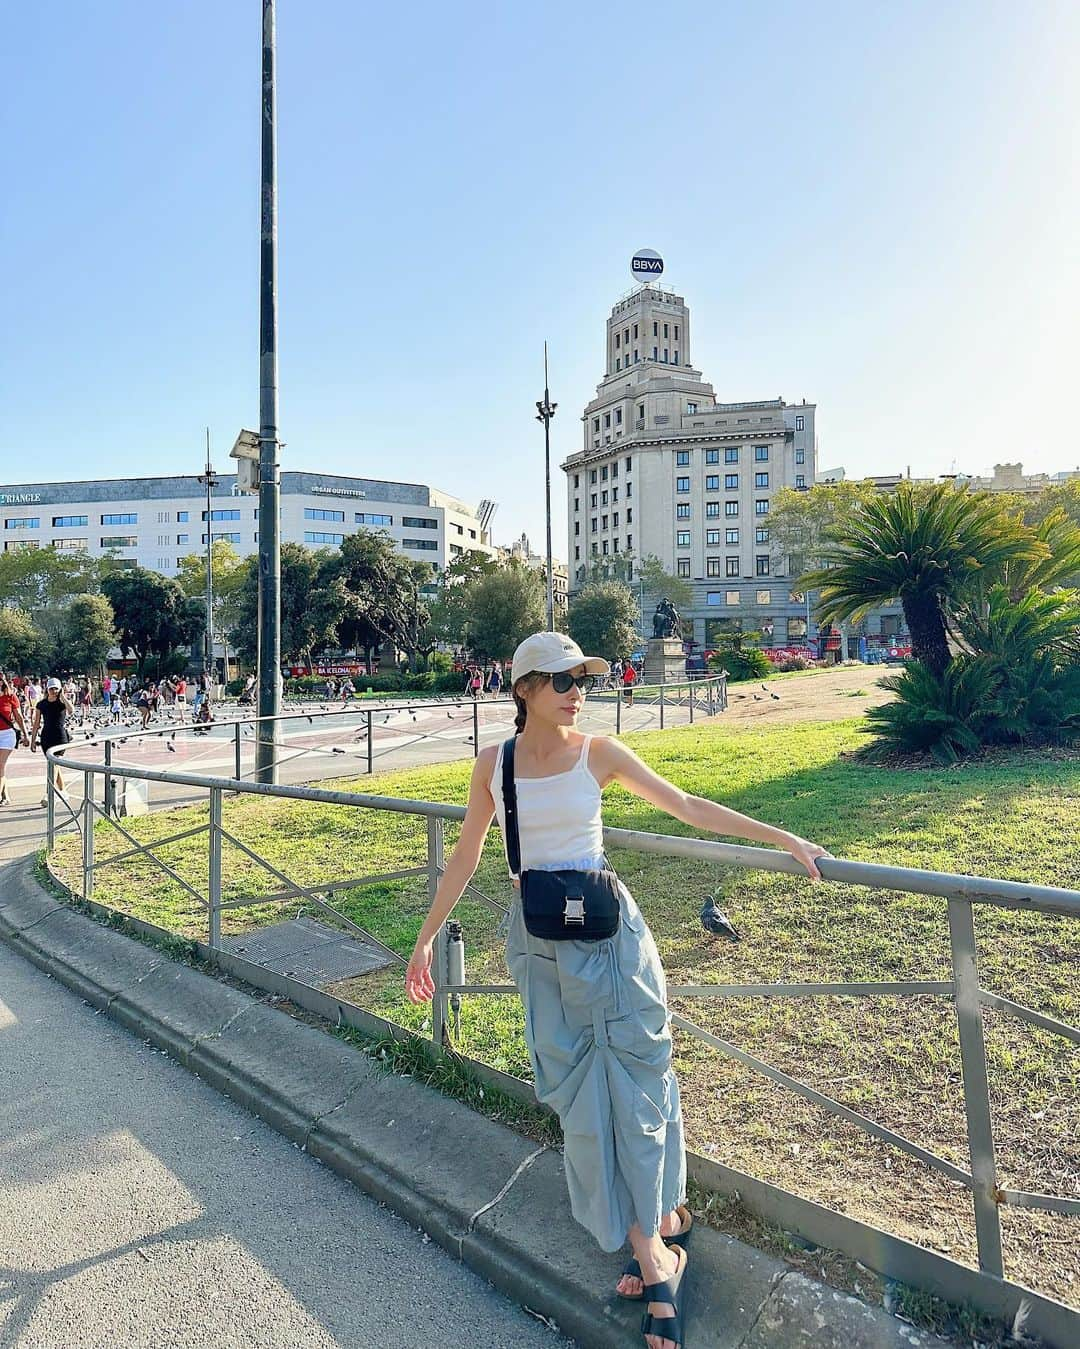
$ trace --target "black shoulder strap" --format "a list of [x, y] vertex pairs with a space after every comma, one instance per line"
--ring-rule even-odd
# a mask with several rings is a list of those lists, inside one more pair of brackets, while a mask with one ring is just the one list
[[512, 736], [503, 744], [502, 771], [502, 789], [505, 819], [505, 839], [509, 866], [512, 874], [516, 877], [520, 872], [520, 848], [516, 789], [514, 775], [514, 757], [516, 736]]

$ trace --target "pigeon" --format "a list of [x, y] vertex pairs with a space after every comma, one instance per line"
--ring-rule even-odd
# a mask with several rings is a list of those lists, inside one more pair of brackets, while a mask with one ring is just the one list
[[473, 743], [474, 738], [471, 735], [467, 737], [467, 743]]
[[760, 687], [766, 692], [770, 692], [769, 691], [768, 687], [764, 684], [763, 683]]
[[755, 701], [763, 701], [762, 697], [758, 694], [754, 693], [752, 696]]
[[417, 719], [415, 713], [410, 712], [411, 719], [415, 722]]
[[308, 715], [306, 720], [310, 723], [308, 724], [313, 724], [313, 718], [309, 715]]
[[780, 696], [774, 693], [770, 693], [770, 697], [774, 700], [780, 701]]
[[447, 717], [451, 719], [452, 719], [456, 716], [455, 715], [453, 711], [448, 711], [447, 713]]
[[700, 914], [701, 924], [706, 931], [716, 935], [726, 937], [733, 942], [741, 939], [739, 933], [730, 921], [725, 913], [716, 906], [715, 898], [711, 896], [705, 901]]
[[171, 740], [166, 742], [166, 748], [169, 752], [176, 753], [176, 749]]
[[331, 752], [337, 754], [345, 754], [347, 750], [335, 746], [331, 748]]

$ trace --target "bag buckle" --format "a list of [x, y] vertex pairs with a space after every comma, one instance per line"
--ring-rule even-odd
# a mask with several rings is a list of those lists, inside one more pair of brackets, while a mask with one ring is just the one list
[[564, 915], [564, 925], [585, 925], [585, 901], [583, 896], [567, 896], [565, 900]]

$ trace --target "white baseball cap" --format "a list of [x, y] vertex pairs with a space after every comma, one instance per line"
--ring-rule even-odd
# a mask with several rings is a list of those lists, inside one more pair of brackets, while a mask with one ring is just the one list
[[45, 686], [47, 690], [51, 689], [60, 690], [62, 687], [61, 681], [56, 678], [50, 678]]
[[534, 634], [522, 641], [515, 650], [512, 662], [511, 684], [531, 672], [554, 673], [571, 670], [579, 665], [584, 665], [588, 674], [607, 674], [611, 666], [601, 657], [586, 657], [576, 643], [566, 634], [545, 631]]

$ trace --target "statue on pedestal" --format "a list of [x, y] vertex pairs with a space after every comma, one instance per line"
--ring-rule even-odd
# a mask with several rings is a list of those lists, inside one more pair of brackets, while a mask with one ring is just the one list
[[671, 638], [678, 637], [681, 632], [681, 619], [676, 607], [666, 596], [657, 604], [653, 617], [653, 638]]

